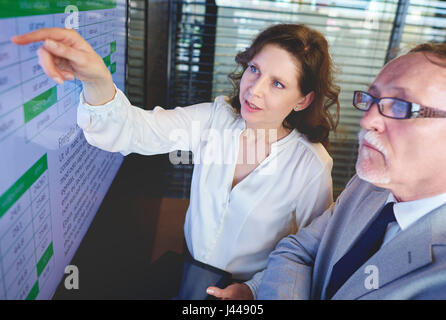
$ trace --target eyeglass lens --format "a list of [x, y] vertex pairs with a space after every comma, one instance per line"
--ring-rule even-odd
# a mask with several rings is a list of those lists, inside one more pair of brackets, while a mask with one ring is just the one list
[[379, 108], [381, 113], [386, 116], [394, 118], [406, 118], [408, 111], [410, 106], [408, 102], [397, 99], [389, 98], [376, 99], [370, 95], [366, 93], [362, 92], [355, 92], [354, 99], [354, 106], [359, 109], [367, 112], [374, 102], [379, 103]]

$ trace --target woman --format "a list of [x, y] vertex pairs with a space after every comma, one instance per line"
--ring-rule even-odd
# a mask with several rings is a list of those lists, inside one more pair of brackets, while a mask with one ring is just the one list
[[190, 202], [184, 228], [188, 250], [195, 259], [233, 273], [233, 277], [246, 282], [233, 284], [224, 289], [210, 287], [207, 292], [221, 298], [253, 298], [267, 262], [267, 257], [280, 239], [306, 225], [332, 203], [331, 173], [332, 161], [327, 152], [329, 131], [337, 127], [328, 109], [334, 105], [337, 117], [339, 112], [338, 89], [333, 83], [332, 64], [326, 39], [318, 32], [303, 25], [281, 24], [269, 28], [259, 34], [250, 47], [236, 56], [236, 61], [243, 71], [229, 75], [235, 88], [232, 98], [217, 97], [213, 103], [204, 103], [172, 110], [165, 110], [159, 107], [149, 111], [133, 107], [123, 93], [114, 86], [111, 76], [100, 57], [75, 31], [59, 29], [44, 29], [12, 39], [17, 45], [45, 40], [43, 47], [38, 52], [41, 64], [46, 73], [59, 83], [76, 77], [84, 83], [78, 113], [78, 123], [89, 143], [106, 150], [124, 153], [157, 154], [180, 150], [193, 151], [195, 165], [192, 180]]

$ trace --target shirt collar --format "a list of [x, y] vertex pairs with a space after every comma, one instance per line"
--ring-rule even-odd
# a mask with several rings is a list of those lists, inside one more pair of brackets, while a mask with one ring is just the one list
[[386, 202], [396, 202], [393, 208], [396, 220], [401, 230], [404, 230], [428, 213], [446, 203], [446, 193], [441, 194], [436, 196], [415, 200], [414, 201], [400, 202], [397, 201], [391, 192], [390, 193]]
[[[272, 143], [271, 146], [271, 152], [274, 152], [279, 150], [285, 147], [289, 141], [294, 141], [298, 140], [296, 138], [300, 136], [301, 134], [294, 128], [289, 134], [277, 141]], [[246, 129], [246, 123], [244, 119], [240, 115], [238, 119], [238, 127], [240, 131], [242, 131]]]
[[288, 135], [275, 142], [270, 145], [275, 148], [280, 148], [285, 145], [287, 144], [287, 142], [291, 140], [296, 138], [298, 135], [298, 131], [295, 129], [293, 129]]

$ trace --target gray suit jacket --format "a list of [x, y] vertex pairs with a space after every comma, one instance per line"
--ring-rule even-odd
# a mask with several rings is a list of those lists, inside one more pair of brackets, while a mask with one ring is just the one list
[[[354, 176], [334, 205], [307, 227], [302, 229], [295, 235], [289, 236], [282, 240], [271, 254], [257, 295], [257, 299], [325, 299], [325, 291], [329, 281], [333, 265], [347, 252], [358, 238], [367, 228], [384, 205], [390, 191], [363, 181]], [[357, 270], [334, 295], [332, 299], [446, 299], [446, 204], [429, 213], [405, 230], [400, 232]], [[378, 289], [370, 288], [370, 278], [378, 279]]]

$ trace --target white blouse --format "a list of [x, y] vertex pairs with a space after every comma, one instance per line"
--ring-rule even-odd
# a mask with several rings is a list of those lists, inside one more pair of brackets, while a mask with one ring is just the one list
[[[186, 216], [184, 231], [188, 249], [195, 259], [229, 272], [237, 279], [248, 280], [258, 273], [254, 280], [247, 282], [254, 294], [261, 278], [261, 272], [266, 266], [268, 256], [282, 238], [304, 226], [323, 212], [332, 203], [331, 157], [320, 143], [312, 143], [296, 130], [271, 145], [270, 154], [246, 177], [232, 188], [233, 178], [239, 150], [239, 136], [245, 128], [245, 121], [233, 109], [223, 96], [217, 97], [213, 103], [204, 103], [167, 110], [157, 106], [152, 110], [146, 110], [133, 106], [119, 89], [111, 102], [101, 106], [91, 106], [85, 103], [82, 92], [78, 112], [78, 124], [83, 130], [86, 140], [92, 145], [111, 152], [119, 152], [126, 155], [132, 152], [148, 155], [166, 153], [177, 150], [193, 151], [194, 167], [191, 185], [190, 203]], [[175, 152], [169, 156], [173, 162], [177, 161]]]

